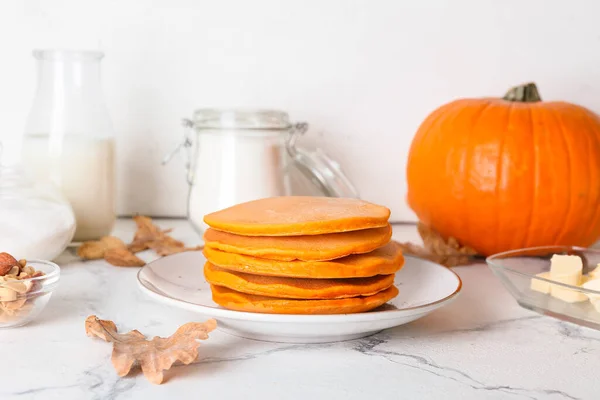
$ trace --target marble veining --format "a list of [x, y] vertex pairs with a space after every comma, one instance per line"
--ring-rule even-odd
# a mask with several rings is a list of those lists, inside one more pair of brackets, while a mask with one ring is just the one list
[[[135, 284], [137, 268], [117, 268], [100, 261], [81, 262], [68, 250], [59, 260], [62, 267], [61, 284], [41, 317], [26, 327], [0, 331], [2, 355], [0, 366], [0, 399], [164, 399], [208, 398], [231, 399], [388, 399], [600, 399], [600, 382], [596, 374], [600, 367], [600, 332], [536, 314], [519, 307], [483, 264], [455, 269], [464, 281], [464, 291], [455, 302], [415, 322], [354, 341], [308, 345], [272, 343], [248, 340], [213, 331], [209, 340], [201, 343], [199, 360], [193, 365], [174, 368], [166, 374], [167, 382], [160, 386], [152, 385], [138, 372], [122, 379], [117, 376], [110, 362], [111, 345], [86, 337], [83, 320], [90, 314], [115, 321], [120, 330], [138, 329], [147, 335], [169, 336], [184, 322], [204, 320], [201, 316], [156, 303], [138, 290]], [[199, 238], [183, 220], [162, 220], [161, 226], [175, 228], [174, 235], [191, 245], [199, 243]], [[394, 237], [400, 240], [417, 240], [416, 229], [409, 225], [395, 227]], [[126, 240], [134, 233], [132, 221], [122, 220], [116, 226], [116, 234]], [[142, 254], [149, 261], [153, 254]]]

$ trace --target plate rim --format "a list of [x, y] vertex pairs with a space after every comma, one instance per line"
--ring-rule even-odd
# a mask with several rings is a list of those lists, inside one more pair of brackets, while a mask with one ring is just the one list
[[238, 311], [197, 304], [163, 295], [153, 291], [144, 285], [140, 277], [143, 270], [155, 262], [185, 253], [178, 253], [157, 259], [147, 264], [136, 273], [137, 286], [142, 292], [154, 299], [171, 304], [178, 307], [215, 318], [221, 318], [235, 320], [257, 322], [268, 322], [291, 323], [295, 322], [310, 323], [335, 323], [364, 322], [402, 318], [408, 313], [416, 311], [426, 313], [431, 309], [435, 309], [447, 302], [454, 300], [462, 291], [463, 283], [459, 275], [451, 269], [433, 261], [418, 257], [405, 255], [405, 259], [413, 259], [421, 262], [425, 262], [446, 270], [452, 274], [457, 280], [457, 286], [453, 292], [441, 299], [425, 304], [396, 310], [372, 311], [363, 313], [341, 314], [318, 314], [314, 315], [298, 314], [285, 314], [257, 313]]

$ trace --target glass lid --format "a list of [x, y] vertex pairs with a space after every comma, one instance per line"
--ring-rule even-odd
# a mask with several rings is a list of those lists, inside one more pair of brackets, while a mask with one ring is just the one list
[[290, 120], [287, 113], [278, 110], [258, 109], [214, 109], [197, 109], [193, 114], [193, 126], [197, 129], [227, 129], [272, 130], [288, 130], [291, 126]]
[[306, 124], [298, 124], [292, 132], [286, 145], [288, 153], [294, 162], [294, 166], [298, 169], [300, 173], [314, 185], [323, 196], [334, 197], [359, 198], [359, 193], [342, 169], [338, 162], [327, 155], [322, 149], [318, 148], [312, 151], [307, 149], [296, 147], [296, 141], [299, 135], [306, 131], [307, 127]]

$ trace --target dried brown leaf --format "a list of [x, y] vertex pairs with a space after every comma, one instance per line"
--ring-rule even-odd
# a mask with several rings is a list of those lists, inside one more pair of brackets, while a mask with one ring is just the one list
[[138, 257], [125, 247], [126, 248], [121, 248], [111, 249], [105, 252], [104, 259], [109, 263], [115, 266], [128, 267], [140, 267], [146, 264], [143, 260]]
[[204, 246], [188, 247], [172, 247], [161, 245], [159, 243], [159, 245], [154, 248], [153, 248], [156, 253], [161, 256], [166, 256], [178, 253], [190, 251], [195, 251], [202, 250]]
[[163, 238], [165, 234], [158, 226], [154, 225], [151, 218], [140, 215], [132, 217], [137, 226], [137, 230], [134, 236], [132, 244], [137, 244], [141, 249], [145, 244], [147, 249], [147, 243], [157, 240], [159, 240]]
[[[166, 235], [173, 230], [171, 229], [162, 230], [153, 223], [151, 218], [144, 216], [138, 215], [133, 218], [137, 226], [137, 230], [134, 236], [132, 243], [128, 246], [131, 251], [135, 253], [141, 251], [152, 248], [157, 247], [159, 243], [168, 240], [180, 243], [181, 248], [184, 244]], [[171, 242], [169, 246], [170, 248], [173, 244]]]
[[162, 246], [163, 247], [180, 248], [184, 248], [185, 244], [181, 241], [175, 239], [167, 235], [165, 235], [160, 239], [158, 239], [151, 242], [150, 241], [148, 245], [151, 249], [155, 249]]
[[177, 253], [188, 251], [193, 251], [200, 250], [203, 246], [189, 247], [185, 247], [184, 243], [173, 238], [169, 236], [165, 236], [162, 240], [158, 240], [150, 243], [149, 246], [152, 249], [160, 256], [165, 256]]
[[187, 365], [196, 360], [198, 356], [198, 340], [207, 340], [209, 332], [213, 331], [217, 324], [214, 319], [210, 319], [203, 323], [194, 322], [183, 325], [171, 336], [167, 338], [155, 337], [148, 341], [142, 333], [136, 330], [123, 334], [118, 333], [114, 322], [100, 319], [93, 315], [87, 318], [85, 322], [86, 334], [91, 337], [97, 337], [113, 344], [112, 363], [118, 375], [122, 377], [128, 375], [133, 366], [140, 366], [144, 375], [151, 383], [160, 384], [164, 381], [163, 371], [169, 370], [174, 363], [178, 361]]
[[128, 249], [132, 252], [135, 253], [143, 251], [148, 249], [148, 243], [150, 242], [144, 241], [135, 241], [128, 245]]
[[85, 242], [77, 249], [77, 253], [80, 258], [89, 260], [94, 259], [102, 259], [107, 251], [113, 249], [125, 248], [127, 247], [123, 241], [116, 237], [112, 236], [106, 236], [97, 241], [89, 241]]
[[135, 235], [132, 243], [128, 246], [130, 251], [135, 252], [141, 251], [147, 249], [152, 249], [160, 256], [164, 256], [187, 251], [195, 251], [201, 249], [201, 246], [193, 247], [185, 247], [184, 243], [168, 235], [171, 229], [161, 230], [158, 226], [154, 225], [151, 218], [139, 215], [134, 217], [138, 229]]
[[417, 228], [425, 246], [419, 246], [412, 243], [399, 243], [404, 253], [427, 259], [449, 267], [469, 264], [473, 256], [477, 254], [475, 250], [469, 247], [461, 245], [454, 237], [445, 238], [437, 232], [419, 221]]
[[133, 241], [127, 245], [118, 238], [111, 236], [104, 237], [97, 241], [89, 241], [84, 243], [78, 248], [77, 252], [80, 257], [84, 259], [104, 259], [111, 264], [117, 266], [144, 266], [145, 262], [136, 256], [135, 253], [148, 249], [152, 249], [160, 256], [165, 256], [186, 251], [193, 251], [201, 249], [201, 246], [195, 247], [185, 247], [184, 243], [169, 236], [168, 233], [172, 231], [171, 229], [162, 230], [152, 222], [151, 218], [142, 215], [138, 215], [133, 218], [137, 226]]

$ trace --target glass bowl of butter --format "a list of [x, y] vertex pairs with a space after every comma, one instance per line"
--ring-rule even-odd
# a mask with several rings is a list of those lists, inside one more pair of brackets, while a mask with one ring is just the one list
[[595, 249], [570, 246], [542, 246], [509, 251], [500, 253], [487, 257], [486, 262], [493, 272], [522, 307], [542, 314], [600, 330], [600, 249]]

